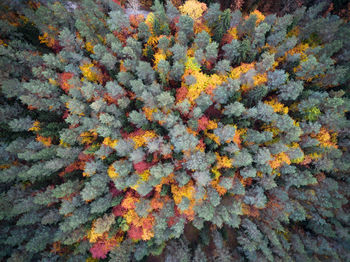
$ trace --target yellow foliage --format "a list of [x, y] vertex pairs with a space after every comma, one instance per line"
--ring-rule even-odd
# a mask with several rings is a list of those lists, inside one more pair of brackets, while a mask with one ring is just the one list
[[251, 13], [252, 14], [257, 16], [256, 26], [257, 25], [262, 22], [265, 18], [265, 17], [260, 11], [256, 10]]
[[203, 13], [207, 10], [207, 7], [205, 3], [202, 3], [196, 0], [187, 0], [183, 5], [179, 7], [179, 9], [182, 15], [186, 15], [190, 16], [193, 20], [195, 20], [201, 17]]
[[88, 236], [87, 234], [90, 243], [95, 243], [99, 238], [103, 236], [103, 233], [97, 233], [95, 232], [95, 228], [94, 225], [88, 233]]
[[145, 170], [141, 175], [140, 173], [140, 177], [142, 181], [148, 181], [148, 179], [150, 175], [150, 171], [149, 170]]
[[211, 170], [214, 175], [215, 175], [215, 179], [218, 179], [221, 175], [221, 173], [219, 172], [217, 167], [213, 167]]
[[201, 93], [202, 92], [209, 93], [209, 94], [219, 85], [223, 83], [226, 77], [224, 76], [219, 76], [215, 74], [209, 76], [197, 70], [195, 71], [189, 70], [184, 74], [187, 75], [191, 75], [196, 78], [196, 83], [193, 84], [188, 87], [188, 92], [186, 96], [189, 100], [189, 101], [193, 102], [196, 98], [198, 98]]
[[220, 156], [219, 153], [215, 152], [216, 157], [217, 161], [217, 167], [218, 169], [223, 168], [231, 168], [232, 166], [232, 160], [226, 156]]
[[81, 139], [81, 143], [86, 144], [90, 144], [97, 139], [98, 134], [97, 133], [93, 131], [94, 132], [86, 131], [88, 132], [84, 132], [80, 134]]
[[164, 177], [162, 178], [160, 183], [159, 184], [155, 186], [155, 191], [159, 193], [161, 192], [163, 184], [164, 185], [169, 185], [173, 183], [175, 183], [174, 174], [175, 173], [172, 173], [166, 177]]
[[101, 73], [99, 69], [93, 66], [95, 65], [91, 63], [85, 63], [79, 67], [84, 77], [88, 80], [94, 82], [100, 82], [102, 81], [101, 77]]
[[150, 108], [144, 107], [142, 108], [144, 113], [146, 117], [149, 121], [153, 121], [153, 113], [157, 112], [159, 110], [156, 108]]
[[158, 69], [158, 64], [160, 61], [161, 60], [166, 60], [166, 56], [162, 51], [158, 51], [158, 52], [154, 54], [154, 65], [153, 69], [159, 70]]
[[57, 81], [51, 78], [49, 78], [49, 83], [55, 86], [59, 86], [58, 85]]
[[122, 217], [124, 217], [128, 225], [129, 224], [130, 224], [134, 222], [135, 225], [138, 224], [139, 219], [140, 219], [135, 210], [134, 209], [130, 209], [130, 211], [129, 209], [127, 213], [126, 211], [126, 214]]
[[118, 141], [116, 138], [116, 140], [112, 140], [110, 137], [106, 137], [102, 143], [105, 145], [110, 147], [113, 148], [117, 145]]
[[193, 136], [197, 136], [198, 134], [199, 133], [195, 131], [188, 127], [186, 129], [188, 133], [192, 134]]
[[158, 42], [158, 38], [154, 36], [151, 36], [148, 38], [147, 45], [153, 46], [151, 47], [155, 47], [156, 46]]
[[86, 42], [85, 45], [85, 49], [89, 52], [93, 54], [94, 54], [93, 47], [94, 49], [94, 47], [91, 42]]
[[[305, 158], [304, 154], [303, 156], [299, 158], [291, 159], [291, 163], [295, 163], [298, 164], [304, 161]], [[298, 143], [295, 142], [288, 146], [290, 148], [295, 148], [295, 149], [299, 148], [301, 151], [300, 146]]]
[[298, 36], [300, 32], [300, 28], [298, 26], [294, 26], [293, 29], [288, 32], [286, 36], [289, 38], [290, 37], [294, 36]]
[[219, 137], [212, 133], [209, 133], [205, 131], [205, 135], [212, 140], [217, 144], [219, 145], [221, 144], [220, 141]]
[[149, 229], [143, 228], [143, 232], [142, 237], [141, 235], [142, 240], [149, 240], [154, 237], [154, 233], [153, 230]]
[[254, 83], [255, 87], [256, 86], [266, 83], [268, 79], [267, 78], [267, 74], [266, 72], [263, 74], [258, 74], [253, 77]]
[[32, 127], [27, 130], [29, 131], [39, 131], [40, 129], [40, 122], [38, 121], [36, 121], [34, 122]]
[[236, 67], [231, 70], [230, 76], [232, 79], [236, 79], [240, 78], [241, 74], [243, 74], [247, 72], [252, 69], [254, 69], [255, 63], [252, 63], [248, 64], [242, 63], [240, 66]]
[[86, 259], [85, 262], [98, 262], [98, 259], [97, 259], [90, 257]]
[[70, 147], [70, 145], [62, 140], [61, 138], [60, 141], [59, 145], [65, 147]]
[[181, 203], [182, 199], [182, 197], [185, 197], [191, 200], [194, 198], [195, 191], [194, 187], [193, 182], [191, 179], [185, 186], [181, 187], [177, 186], [179, 185], [173, 184], [171, 186], [171, 193], [172, 191], [174, 201], [177, 205]]
[[139, 179], [135, 185], [131, 186], [130, 187], [135, 190], [137, 190], [137, 189], [142, 182], [143, 181], [148, 181], [150, 175], [150, 171], [149, 170], [145, 170], [143, 173], [139, 174], [140, 179]]
[[53, 47], [55, 43], [55, 38], [50, 36], [46, 31], [43, 35], [38, 37], [40, 41], [40, 43], [44, 43], [45, 44], [49, 47]]
[[231, 28], [227, 31], [227, 35], [228, 34], [234, 39], [238, 39], [237, 27], [233, 27]]
[[[281, 62], [285, 61], [288, 55], [300, 54], [301, 63], [307, 60], [308, 58], [307, 54], [304, 52], [309, 48], [309, 44], [305, 43], [301, 43], [299, 44], [290, 50], [286, 52], [284, 56], [277, 58], [276, 62], [280, 63]], [[296, 68], [292, 69], [295, 71], [296, 71], [298, 67]]]
[[146, 131], [146, 132], [140, 135], [133, 136], [132, 139], [134, 142], [135, 143], [134, 148], [136, 149], [144, 145], [149, 139], [157, 137], [156, 133], [152, 131]]
[[116, 171], [113, 165], [110, 165], [107, 171], [108, 174], [111, 179], [113, 179], [119, 176], [118, 172], [117, 174]]
[[209, 130], [215, 129], [219, 126], [218, 125], [215, 121], [211, 120], [209, 120], [209, 124], [207, 126], [208, 131]]
[[145, 22], [148, 26], [153, 36], [153, 25], [155, 17], [154, 13], [152, 12], [150, 12], [147, 16], [145, 20]]
[[289, 107], [286, 107], [281, 103], [276, 99], [278, 98], [274, 98], [269, 101], [265, 101], [264, 103], [271, 106], [272, 108], [273, 106], [274, 112], [275, 112], [284, 113], [282, 114], [287, 114], [289, 109], [287, 108]]
[[187, 57], [186, 63], [185, 64], [185, 68], [186, 70], [190, 69], [194, 71], [200, 71], [200, 66], [194, 57]]
[[323, 155], [321, 153], [313, 152], [315, 153], [308, 154], [307, 157], [312, 158], [310, 159], [314, 160], [322, 158]]
[[0, 45], [2, 45], [6, 47], [7, 46], [8, 46], [1, 38], [0, 41]]

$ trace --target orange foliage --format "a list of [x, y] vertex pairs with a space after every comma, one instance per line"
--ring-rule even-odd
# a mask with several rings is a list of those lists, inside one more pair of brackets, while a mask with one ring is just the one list
[[253, 206], [252, 206], [242, 203], [242, 210], [243, 214], [248, 216], [255, 217], [259, 217], [260, 214], [259, 209]]
[[237, 144], [237, 146], [241, 149], [242, 147], [241, 142], [242, 142], [240, 137], [242, 133], [244, 133], [245, 130], [240, 130], [236, 129], [235, 136], [234, 134], [233, 142]]
[[281, 167], [284, 164], [286, 164], [290, 165], [291, 163], [291, 161], [287, 154], [284, 152], [282, 152], [274, 156], [274, 160], [269, 161], [270, 166], [274, 169]]
[[218, 178], [214, 180], [213, 180], [210, 182], [213, 188], [216, 189], [216, 190], [219, 194], [220, 195], [222, 196], [226, 194], [227, 190], [227, 189], [219, 185], [219, 180]]
[[313, 134], [311, 134], [311, 137], [313, 137], [317, 139], [320, 143], [322, 147], [329, 147], [338, 148], [337, 144], [336, 146], [337, 138], [336, 139], [337, 134], [336, 133], [332, 133], [332, 134], [324, 127], [322, 127], [317, 135]]
[[255, 10], [250, 14], [256, 15], [257, 17], [256, 25], [257, 25], [262, 22], [265, 18], [265, 17], [259, 10]]
[[223, 168], [231, 168], [232, 166], [232, 159], [231, 159], [226, 156], [220, 156], [216, 151], [215, 153], [217, 161], [217, 167], [218, 169]]
[[164, 202], [160, 199], [160, 195], [157, 191], [151, 201], [151, 204], [150, 204], [153, 210], [158, 210], [163, 208], [164, 204]]
[[133, 27], [138, 28], [139, 23], [141, 23], [145, 18], [144, 19], [144, 15], [141, 14], [135, 15], [136, 14], [131, 14], [129, 17], [130, 25]]
[[194, 33], [197, 34], [203, 31], [205, 31], [210, 35], [212, 36], [214, 34], [210, 31], [212, 30], [202, 21], [200, 20], [202, 19], [197, 19], [194, 23]]
[[225, 45], [223, 44], [228, 44], [232, 42], [232, 40], [237, 39], [238, 39], [237, 28], [235, 27], [233, 27], [229, 29], [226, 34], [225, 33], [222, 39], [222, 44]]
[[136, 207], [135, 204], [135, 203], [139, 201], [139, 199], [131, 194], [132, 193], [128, 192], [122, 201], [121, 204], [122, 207], [129, 210], [130, 209], [134, 209]]
[[46, 146], [48, 147], [50, 146], [52, 142], [51, 137], [45, 137], [38, 135], [37, 134], [36, 140], [40, 142]]
[[59, 82], [61, 89], [63, 89], [67, 94], [69, 90], [69, 89], [73, 87], [69, 84], [69, 80], [74, 76], [74, 73], [66, 72], [59, 74]]
[[175, 183], [174, 174], [175, 173], [171, 173], [169, 176], [165, 177], [162, 178], [160, 182], [156, 187], [155, 185], [155, 191], [159, 193], [160, 193], [163, 185], [168, 185], [174, 183]]

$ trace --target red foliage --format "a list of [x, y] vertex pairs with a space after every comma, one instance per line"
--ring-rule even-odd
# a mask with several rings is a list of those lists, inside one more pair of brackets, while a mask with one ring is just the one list
[[178, 27], [177, 24], [179, 21], [179, 16], [176, 17], [172, 20], [170, 24], [170, 29], [173, 31], [171, 32], [175, 32], [178, 31]]
[[139, 240], [141, 239], [143, 234], [143, 230], [142, 227], [134, 226], [136, 225], [131, 224], [129, 230], [128, 229], [128, 234], [129, 238], [133, 239], [134, 240]]
[[80, 170], [81, 168], [81, 161], [75, 161], [75, 162], [69, 165], [65, 168], [64, 173], [70, 173], [76, 170]]
[[121, 131], [121, 136], [122, 134], [123, 139], [132, 138], [132, 137], [144, 135], [145, 131], [141, 129], [137, 129], [137, 130], [131, 133], [128, 133]]
[[127, 1], [123, 0], [112, 0], [113, 2], [119, 5], [124, 8], [125, 6], [125, 2]]
[[178, 222], [178, 220], [182, 217], [183, 217], [180, 213], [176, 205], [174, 208], [174, 216], [170, 217], [167, 222], [168, 226], [171, 227]]
[[177, 88], [176, 95], [176, 101], [178, 102], [184, 100], [186, 98], [188, 91], [188, 89], [184, 86], [180, 87], [178, 90]]
[[53, 44], [52, 49], [53, 49], [55, 53], [59, 53], [63, 48], [59, 43], [58, 39], [57, 41], [56, 39], [54, 42], [54, 46]]
[[171, 227], [175, 224], [176, 224], [176, 223], [178, 219], [176, 216], [173, 216], [169, 218], [167, 222], [168, 226]]
[[69, 114], [69, 110], [67, 109], [66, 109], [62, 117], [64, 119], [66, 119], [67, 118]]
[[127, 211], [127, 209], [126, 209], [120, 205], [113, 207], [113, 211], [112, 211], [113, 213], [116, 217], [125, 215]]
[[230, 44], [234, 38], [233, 37], [233, 36], [228, 33], [224, 34], [224, 35], [221, 41], [221, 45]]
[[67, 82], [74, 76], [74, 74], [69, 72], [65, 72], [60, 74], [59, 75], [59, 82], [61, 89], [63, 89], [67, 94], [69, 90], [72, 86]]
[[206, 117], [207, 116], [209, 118], [220, 118], [222, 114], [221, 115], [221, 111], [215, 108], [215, 105], [211, 105], [204, 113]]
[[202, 131], [202, 130], [204, 131], [209, 123], [209, 119], [205, 116], [204, 116], [199, 119], [198, 120], [198, 127], [197, 131]]
[[102, 240], [97, 242], [90, 248], [90, 252], [91, 252], [93, 258], [104, 259], [106, 258], [109, 251], [113, 249], [118, 243], [117, 240], [113, 239], [111, 240]]
[[135, 171], [139, 174], [143, 173], [145, 170], [149, 169], [152, 165], [152, 163], [148, 163], [144, 161], [140, 161], [142, 162], [139, 162], [135, 164], [133, 164]]
[[94, 159], [94, 156], [90, 154], [85, 154], [81, 152], [78, 157], [79, 160], [84, 161], [88, 161]]
[[119, 196], [123, 194], [123, 191], [116, 189], [116, 188], [113, 182], [112, 181], [109, 185], [110, 191], [113, 197]]
[[31, 110], [36, 110], [38, 108], [31, 105], [28, 105], [28, 109]]

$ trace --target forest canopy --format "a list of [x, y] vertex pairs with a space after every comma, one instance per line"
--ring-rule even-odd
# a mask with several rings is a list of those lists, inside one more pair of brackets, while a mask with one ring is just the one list
[[238, 10], [222, 9], [218, 3], [205, 4], [196, 0], [188, 0], [178, 7], [168, 0], [164, 4], [155, 0], [148, 14], [128, 14], [118, 0], [85, 0], [76, 2], [31, 1], [17, 9], [5, 4], [1, 5], [0, 36], [0, 179], [0, 260], [15, 261], [196, 261], [350, 261], [349, 206], [350, 135], [349, 131], [350, 27], [348, 22], [328, 11], [325, 2], [308, 8], [303, 7], [283, 16], [265, 15], [256, 9], [247, 15]]

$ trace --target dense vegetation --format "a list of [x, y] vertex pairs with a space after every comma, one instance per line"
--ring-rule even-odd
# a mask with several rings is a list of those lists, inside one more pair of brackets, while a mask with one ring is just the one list
[[256, 10], [245, 17], [240, 11], [222, 10], [217, 2], [208, 6], [195, 0], [189, 0], [177, 8], [168, 0], [165, 5], [156, 0], [148, 16], [136, 15], [127, 16], [121, 6], [112, 0], [85, 0], [77, 4], [61, 2], [42, 4], [31, 2], [20, 10], [2, 9], [0, 24], [1, 105], [0, 112], [0, 220], [0, 258], [9, 261], [233, 261], [350, 261], [349, 206], [350, 135], [349, 130], [350, 24], [330, 13], [320, 14], [328, 7], [322, 3], [307, 9], [303, 7], [285, 16], [265, 15]]

